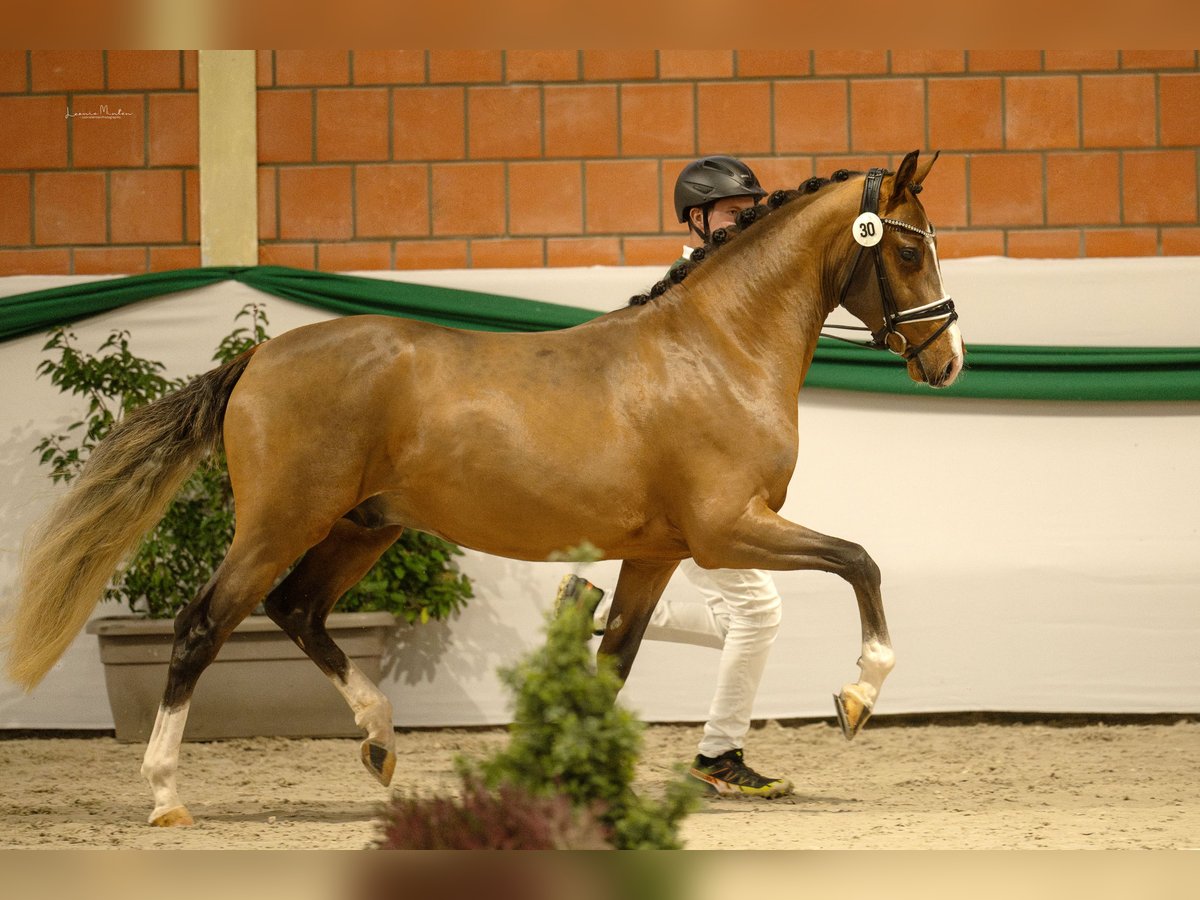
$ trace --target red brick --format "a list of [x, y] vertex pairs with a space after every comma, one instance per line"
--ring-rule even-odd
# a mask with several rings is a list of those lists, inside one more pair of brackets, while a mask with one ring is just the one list
[[289, 244], [273, 243], [260, 243], [259, 250], [259, 265], [281, 266], [304, 269], [315, 269], [316, 265], [315, 259], [316, 251], [315, 245], [310, 243], [293, 243]]
[[0, 93], [23, 93], [29, 89], [28, 56], [29, 51], [23, 50], [0, 50]]
[[459, 87], [431, 87], [427, 88], [399, 89], [393, 91], [393, 158], [397, 160], [455, 160], [465, 158], [465, 90]]
[[326, 167], [289, 167], [280, 169], [279, 176], [280, 236], [284, 239], [344, 239], [352, 237], [353, 229], [351, 195], [351, 169], [346, 166]]
[[31, 177], [27, 174], [0, 174], [0, 245], [22, 245], [31, 243], [30, 196]]
[[148, 271], [154, 272], [201, 267], [201, 257], [199, 245], [173, 246], [154, 246], [149, 248], [149, 258]]
[[258, 220], [258, 240], [273, 240], [278, 238], [277, 225], [277, 198], [276, 185], [277, 169], [273, 167], [260, 167], [257, 172]]
[[865, 172], [873, 167], [880, 166], [886, 167], [889, 163], [888, 159], [875, 154], [863, 154], [861, 155], [829, 155], [817, 157], [815, 161], [815, 174], [821, 177], [829, 177], [838, 170], [844, 169], [854, 172]]
[[42, 245], [61, 244], [68, 245], [105, 243], [106, 239], [106, 198], [105, 175], [99, 172], [39, 172], [34, 175], [34, 215], [35, 243]]
[[1197, 159], [1195, 150], [1144, 151], [1123, 153], [1122, 177], [1123, 221], [1127, 223], [1188, 223], [1196, 221], [1197, 197]]
[[1110, 49], [1100, 50], [1046, 50], [1044, 56], [1044, 66], [1047, 71], [1073, 71], [1106, 70], [1118, 68], [1118, 51]]
[[658, 71], [657, 53], [653, 50], [583, 50], [583, 73], [586, 80], [631, 80], [656, 78]]
[[353, 50], [353, 78], [355, 84], [417, 84], [425, 82], [426, 60], [426, 50]]
[[659, 176], [657, 163], [652, 160], [618, 160], [585, 163], [586, 211], [586, 230], [590, 233], [658, 233], [661, 228], [659, 196]]
[[183, 87], [187, 90], [198, 90], [198, 50], [185, 50], [183, 53]]
[[317, 91], [317, 161], [385, 161], [389, 155], [388, 114], [388, 91], [382, 88], [350, 88], [346, 89], [322, 89]]
[[103, 51], [99, 50], [31, 50], [32, 90], [36, 92], [52, 91], [101, 90], [105, 89]]
[[108, 89], [113, 90], [133, 90], [178, 89], [182, 86], [182, 71], [180, 50], [108, 50], [107, 57]]
[[970, 208], [970, 221], [973, 226], [988, 225], [1039, 225], [1043, 223], [1042, 203], [1043, 195], [1042, 161], [1040, 154], [1012, 154], [976, 157], [971, 158], [969, 178]]
[[274, 64], [274, 51], [268, 50], [256, 50], [256, 83], [258, 87], [270, 87], [275, 85]]
[[145, 166], [145, 133], [144, 94], [105, 94], [101, 95], [77, 95], [73, 98], [72, 111], [120, 116], [113, 119], [104, 118], [74, 117], [70, 120], [73, 166], [80, 168], [123, 167]]
[[468, 242], [464, 240], [423, 240], [419, 241], [400, 241], [395, 244], [395, 269], [400, 270], [441, 269], [467, 268], [468, 264]]
[[317, 248], [318, 269], [322, 271], [335, 272], [383, 270], [391, 270], [391, 244], [387, 242], [351, 242], [349, 243], [331, 243], [319, 244]]
[[967, 223], [966, 156], [944, 153], [939, 156], [923, 186], [923, 190], [919, 197], [929, 219], [939, 231], [944, 229], [965, 227]]
[[473, 159], [508, 159], [538, 157], [542, 151], [542, 129], [541, 96], [538, 87], [486, 87], [468, 88], [467, 95], [469, 156]]
[[1079, 146], [1080, 139], [1078, 81], [1074, 76], [1025, 76], [1006, 78], [1006, 149], [1070, 148]]
[[184, 241], [189, 242], [197, 242], [201, 239], [200, 228], [200, 207], [199, 172], [198, 168], [192, 168], [184, 171]]
[[82, 275], [126, 275], [141, 274], [147, 271], [147, 249], [143, 247], [104, 247], [100, 248], [78, 248], [73, 251], [73, 274]]
[[841, 80], [819, 81], [781, 82], [775, 85], [775, 150], [781, 153], [847, 152], [849, 148], [848, 119], [848, 92], [846, 82]]
[[1085, 147], [1153, 147], [1156, 142], [1155, 109], [1155, 79], [1153, 75], [1113, 75], [1109, 76], [1083, 76], [1082, 81], [1083, 121], [1083, 139]]
[[1200, 146], [1200, 74], [1164, 74], [1159, 77], [1159, 104], [1161, 143], [1165, 146]]
[[68, 121], [65, 115], [65, 105], [61, 97], [42, 97], [8, 96], [0, 98], [0, 169], [27, 169], [60, 168], [67, 165], [67, 141]]
[[1135, 69], [1196, 68], [1196, 50], [1182, 49], [1172, 50], [1121, 50], [1121, 68], [1126, 69]]
[[10, 250], [0, 249], [0, 275], [51, 274], [70, 274], [70, 251], [66, 249]]
[[966, 64], [966, 53], [961, 50], [891, 50], [891, 73], [896, 74], [912, 74], [964, 72]]
[[509, 233], [513, 235], [581, 234], [583, 224], [581, 164], [575, 162], [536, 162], [532, 163], [515, 163], [509, 166]]
[[402, 165], [361, 166], [357, 168], [355, 185], [356, 199], [356, 220], [355, 235], [359, 237], [373, 237], [420, 236], [430, 234], [429, 177], [426, 165]]
[[1119, 158], [1115, 152], [1051, 153], [1046, 159], [1047, 223], [1052, 225], [1069, 224], [1116, 224], [1120, 222], [1119, 171]]
[[539, 82], [572, 81], [578, 80], [580, 67], [579, 50], [507, 50], [505, 56], [505, 72], [507, 82]]
[[551, 267], [573, 267], [603, 265], [611, 266], [620, 265], [620, 241], [616, 238], [551, 238], [546, 241], [547, 265]]
[[313, 160], [313, 93], [309, 90], [259, 90], [257, 96], [257, 137], [259, 162], [309, 162]]
[[733, 52], [726, 50], [691, 50], [659, 50], [659, 78], [664, 80], [675, 79], [697, 79], [728, 78], [733, 76]]
[[110, 207], [111, 239], [113, 243], [178, 243], [184, 240], [183, 189], [181, 173], [174, 170], [127, 170], [112, 172], [110, 176]]
[[345, 85], [349, 83], [349, 50], [275, 50], [275, 70], [276, 84], [283, 86], [328, 86]]
[[746, 49], [736, 51], [736, 73], [739, 78], [762, 77], [787, 77], [806, 76], [812, 73], [811, 52], [805, 50], [790, 51], [784, 50], [760, 50]]
[[649, 265], [663, 266], [664, 270], [680, 257], [682, 247], [687, 237], [681, 232], [678, 236], [660, 237], [625, 237], [622, 241], [624, 265], [634, 266]]
[[544, 240], [540, 238], [524, 238], [520, 239], [474, 240], [470, 243], [471, 268], [534, 268], [543, 266], [545, 259], [545, 247]]
[[702, 154], [724, 153], [735, 155], [739, 154], [769, 152], [771, 148], [771, 85], [766, 82], [720, 82], [699, 84], [697, 117], [698, 151]]
[[1157, 255], [1157, 236], [1155, 228], [1142, 228], [1138, 229], [1085, 230], [1085, 255], [1090, 258], [1105, 257], [1140, 257]]
[[929, 141], [932, 147], [950, 149], [1000, 149], [1003, 145], [1004, 130], [1001, 79], [997, 77], [932, 79], [928, 83]]
[[1042, 70], [1042, 52], [1038, 50], [969, 50], [967, 56], [969, 72], [1007, 72], [1038, 71]]
[[429, 82], [434, 83], [496, 83], [501, 81], [503, 65], [502, 52], [498, 50], [429, 50]]
[[692, 155], [695, 151], [695, 97], [693, 87], [687, 84], [625, 84], [620, 87], [621, 105], [621, 153], [627, 156]]
[[939, 232], [937, 242], [939, 258], [945, 259], [1004, 255], [1004, 235], [1002, 231], [988, 230], [982, 231], [955, 231]]
[[[814, 174], [812, 157], [807, 155], [783, 157], [758, 157], [748, 156], [742, 158], [756, 175], [763, 188], [769, 192], [779, 189], [793, 189]], [[669, 215], [667, 223], [674, 222], [674, 217]]]
[[1009, 231], [1007, 238], [1007, 256], [1017, 258], [1078, 258], [1081, 254], [1081, 232], [1077, 229], [1048, 229], [1029, 231]]
[[[501, 163], [467, 163], [463, 164], [436, 164], [432, 166], [432, 230], [435, 235], [499, 235], [505, 232], [505, 166]], [[401, 245], [397, 244], [397, 267], [400, 268]]]
[[577, 86], [548, 86], [544, 88], [545, 152], [547, 157], [583, 157], [614, 156], [618, 154], [617, 99], [617, 87], [607, 85], [581, 85]]
[[815, 50], [813, 55], [814, 73], [820, 75], [882, 74], [887, 72], [888, 60], [887, 50]]
[[922, 80], [909, 77], [883, 80], [851, 81], [851, 98], [852, 148], [856, 151], [893, 151], [904, 152], [925, 147], [925, 92]]
[[198, 132], [198, 93], [157, 93], [149, 95], [149, 164], [153, 166], [174, 165], [193, 166], [198, 164], [199, 137]]
[[1200, 228], [1195, 227], [1177, 228], [1163, 227], [1161, 231], [1162, 254], [1170, 256], [1180, 255], [1191, 256], [1200, 256]]

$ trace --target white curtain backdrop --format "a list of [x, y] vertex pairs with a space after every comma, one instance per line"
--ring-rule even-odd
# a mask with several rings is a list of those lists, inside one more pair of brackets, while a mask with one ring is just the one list
[[[783, 514], [807, 526], [860, 542], [879, 562], [898, 664], [882, 695], [877, 714], [977, 710], [1128, 713], [1200, 712], [1200, 403], [1068, 403], [956, 399], [952, 389], [940, 396], [899, 397], [811, 389], [800, 394], [800, 459]], [[944, 263], [946, 286], [956, 299], [966, 343], [1200, 347], [1200, 259], [1033, 261], [982, 258]], [[459, 619], [409, 630], [383, 681], [401, 727], [507, 723], [508, 699], [494, 672], [536, 646], [564, 564], [516, 562], [469, 552], [463, 562], [478, 595]], [[858, 621], [852, 591], [834, 575], [780, 572], [785, 617], [754, 712], [758, 718], [831, 716], [830, 694], [857, 675]], [[57, 493], [31, 451], [41, 436], [80, 417], [83, 405], [34, 375], [45, 337], [34, 335], [0, 343], [0, 612], [13, 604], [21, 536]], [[230, 282], [122, 308], [75, 325], [82, 347], [93, 350], [114, 327], [131, 330], [135, 353], [166, 362], [171, 375], [197, 374], [211, 367], [211, 353], [244, 302], [265, 302], [272, 334], [332, 316]], [[655, 267], [357, 273], [377, 277], [475, 289], [603, 310], [614, 308], [661, 275]], [[0, 680], [0, 728], [111, 728], [96, 639], [83, 633], [43, 683], [29, 695]], [[717, 651], [646, 641], [621, 700], [650, 722], [703, 720], [716, 676]], [[0, 278], [0, 296], [87, 280], [65, 277]], [[616, 583], [617, 562], [589, 566], [582, 574], [608, 589]], [[667, 591], [686, 596], [690, 584], [678, 577]]]

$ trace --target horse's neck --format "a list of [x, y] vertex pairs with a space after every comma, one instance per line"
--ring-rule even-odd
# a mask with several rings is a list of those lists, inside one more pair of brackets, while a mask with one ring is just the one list
[[705, 262], [683, 283], [688, 289], [677, 298], [681, 310], [705, 323], [716, 339], [728, 342], [734, 349], [798, 389], [812, 359], [823, 323], [837, 304], [837, 285], [844, 269], [845, 243], [839, 236], [841, 219], [849, 222], [835, 196], [818, 200], [789, 216], [786, 209], [774, 214], [788, 217], [750, 243], [721, 251], [727, 258]]

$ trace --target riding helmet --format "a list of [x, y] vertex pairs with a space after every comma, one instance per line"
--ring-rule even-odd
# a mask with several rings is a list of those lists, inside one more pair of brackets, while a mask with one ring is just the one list
[[761, 186], [752, 170], [740, 160], [726, 156], [709, 156], [697, 160], [686, 166], [677, 178], [674, 193], [674, 202], [679, 223], [687, 222], [687, 210], [693, 207], [702, 206], [722, 198], [740, 196], [753, 196], [756, 201], [766, 196], [766, 192]]

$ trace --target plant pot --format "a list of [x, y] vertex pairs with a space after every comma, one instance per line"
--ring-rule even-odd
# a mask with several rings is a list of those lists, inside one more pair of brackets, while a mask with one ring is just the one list
[[[319, 668], [266, 616], [251, 616], [240, 624], [199, 679], [190, 705], [184, 740], [194, 741], [259, 736], [313, 737], [357, 736], [361, 733], [345, 700]], [[117, 740], [144, 743], [150, 736], [166, 683], [168, 663], [174, 638], [173, 621], [127, 617], [110, 617], [91, 620], [86, 631], [97, 635]], [[386, 612], [331, 613], [326, 624], [332, 638], [372, 682], [379, 680], [381, 656], [397, 622]]]

